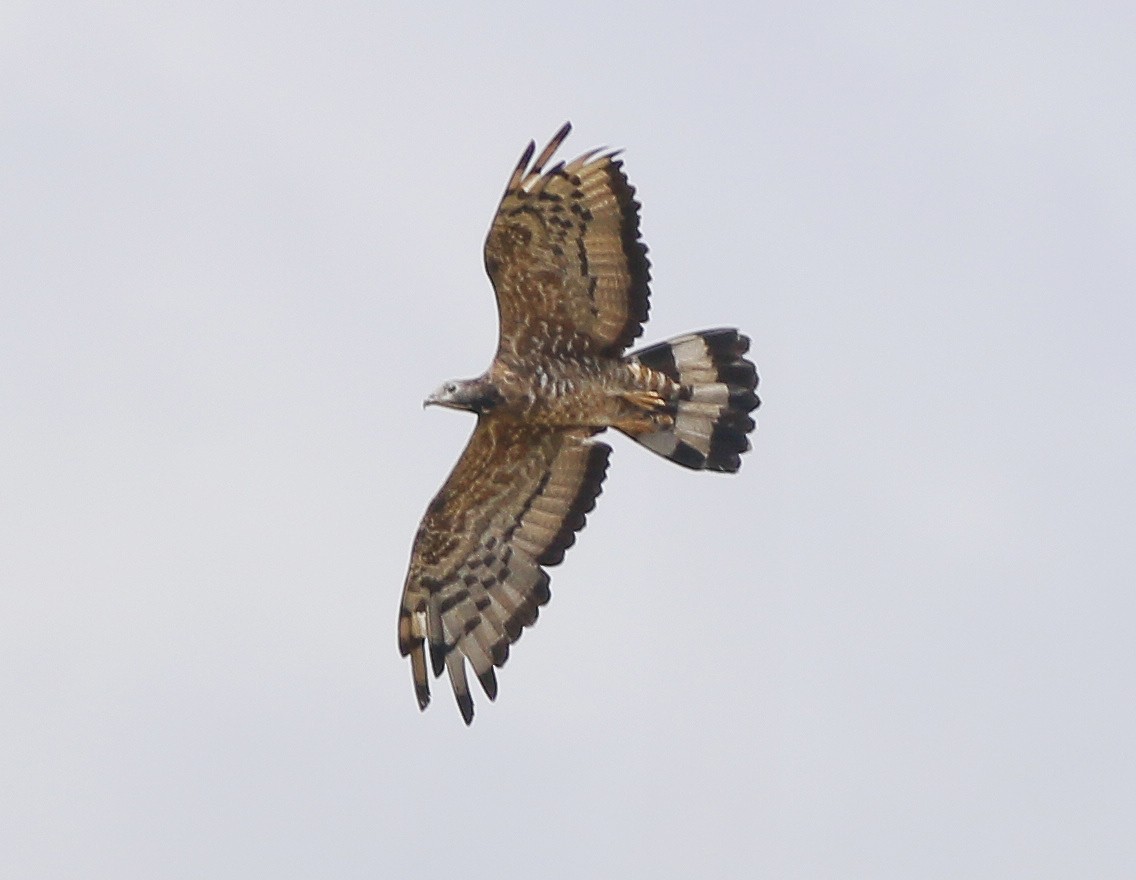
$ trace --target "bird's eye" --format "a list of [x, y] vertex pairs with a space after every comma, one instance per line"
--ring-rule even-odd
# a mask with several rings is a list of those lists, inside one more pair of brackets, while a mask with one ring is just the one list
[[445, 384], [445, 392], [448, 394], [452, 394], [456, 393], [457, 389], [456, 383], [450, 382]]

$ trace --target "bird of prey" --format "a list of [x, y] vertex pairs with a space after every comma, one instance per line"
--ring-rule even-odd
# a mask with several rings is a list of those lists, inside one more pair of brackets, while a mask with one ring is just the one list
[[425, 513], [417, 532], [401, 602], [398, 627], [400, 653], [409, 657], [418, 704], [423, 710], [430, 701], [429, 675], [447, 671], [463, 720], [471, 724], [474, 710], [465, 667], [469, 663], [490, 701], [497, 693], [495, 668], [504, 665], [510, 648], [550, 598], [548, 566], [560, 563], [600, 492], [612, 448], [592, 438], [610, 426], [658, 454], [690, 469], [736, 473], [756, 423], [748, 414], [758, 407], [756, 366], [744, 356], [750, 340], [732, 327], [690, 333], [625, 354], [648, 316], [649, 263], [639, 235], [638, 204], [615, 151], [599, 149], [546, 168], [571, 128], [566, 123], [534, 160], [531, 141], [510, 178], [485, 243], [483, 260], [496, 294], [499, 317], [499, 343], [490, 367], [477, 378], [446, 382], [424, 403], [474, 412], [478, 421], [463, 454]]

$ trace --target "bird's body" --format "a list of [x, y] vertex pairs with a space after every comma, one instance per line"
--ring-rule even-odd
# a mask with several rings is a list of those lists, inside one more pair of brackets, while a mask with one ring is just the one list
[[591, 355], [574, 355], [567, 352], [551, 356], [539, 354], [526, 360], [507, 358], [499, 359], [486, 374], [488, 399], [482, 410], [492, 409], [497, 416], [516, 418], [535, 425], [600, 429], [665, 421], [667, 416], [659, 410], [666, 400], [677, 399], [681, 387], [665, 375], [635, 362], [616, 361]]
[[478, 424], [458, 464], [428, 508], [417, 533], [399, 617], [399, 650], [410, 659], [419, 706], [429, 703], [427, 656], [436, 676], [446, 669], [466, 723], [474, 714], [465, 672], [468, 661], [491, 700], [498, 690], [494, 671], [549, 597], [547, 566], [560, 562], [598, 496], [611, 449], [593, 436], [609, 427], [617, 429], [653, 451], [688, 468], [736, 472], [755, 422], [747, 414], [758, 406], [756, 369], [744, 356], [750, 340], [731, 328], [691, 333], [625, 355], [647, 317], [649, 266], [638, 232], [637, 203], [613, 153], [591, 153], [543, 171], [570, 128], [566, 124], [529, 168], [534, 149], [531, 143], [514, 172], [486, 241], [485, 262], [497, 295], [501, 331], [497, 352], [489, 369], [478, 378], [445, 383], [426, 402], [477, 413]]

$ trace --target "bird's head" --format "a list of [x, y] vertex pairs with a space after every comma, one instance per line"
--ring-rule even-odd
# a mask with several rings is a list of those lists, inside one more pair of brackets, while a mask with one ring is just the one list
[[466, 380], [452, 380], [445, 383], [428, 396], [423, 402], [423, 406], [435, 405], [460, 410], [482, 413], [501, 401], [501, 396], [493, 384], [484, 376], [476, 379]]

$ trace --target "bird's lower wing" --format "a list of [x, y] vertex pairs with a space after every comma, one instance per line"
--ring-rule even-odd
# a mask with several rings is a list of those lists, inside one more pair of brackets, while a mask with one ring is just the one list
[[435, 676], [447, 669], [463, 719], [470, 724], [474, 713], [464, 665], [468, 660], [490, 700], [498, 691], [494, 669], [506, 661], [510, 646], [537, 617], [539, 606], [549, 601], [549, 577], [542, 567], [560, 562], [594, 504], [606, 472], [610, 446], [589, 440], [589, 431], [545, 429], [493, 416], [483, 416], [451, 475], [428, 508], [416, 536], [399, 616], [399, 644], [402, 655], [410, 658], [415, 689], [421, 709], [430, 699], [427, 653]]

